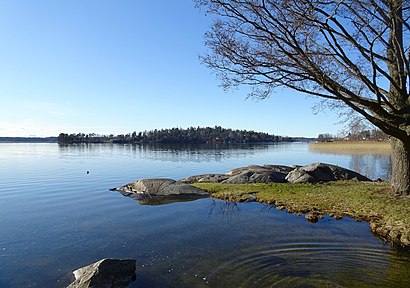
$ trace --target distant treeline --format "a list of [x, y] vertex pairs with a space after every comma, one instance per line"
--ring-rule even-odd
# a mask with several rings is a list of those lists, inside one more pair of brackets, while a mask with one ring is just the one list
[[290, 142], [293, 138], [269, 134], [267, 133], [251, 131], [226, 129], [219, 126], [212, 127], [207, 127], [203, 128], [199, 127], [191, 127], [187, 129], [177, 128], [145, 131], [116, 135], [98, 135], [93, 133], [89, 134], [80, 133], [74, 134], [69, 134], [61, 133], [58, 137], [58, 142], [70, 144], [73, 143], [125, 143], [129, 144], [144, 143], [173, 143], [177, 144], [186, 143], [198, 144], [211, 143], [226, 143], [224, 144], [243, 143], [272, 142]]

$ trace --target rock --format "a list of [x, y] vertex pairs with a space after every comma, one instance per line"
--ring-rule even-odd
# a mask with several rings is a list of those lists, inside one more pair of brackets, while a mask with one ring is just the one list
[[258, 170], [254, 171], [250, 170], [248, 171], [244, 171], [240, 173], [230, 177], [226, 180], [225, 179], [222, 183], [232, 184], [236, 184], [259, 183], [270, 183], [268, 182], [282, 183], [286, 182], [285, 178], [287, 174], [276, 172], [275, 172], [265, 169], [267, 170]]
[[309, 213], [304, 217], [310, 222], [313, 223], [317, 223], [319, 219], [322, 219], [323, 217], [324, 216], [318, 213], [312, 212], [311, 212]]
[[302, 169], [310, 175], [315, 179], [315, 182], [324, 182], [333, 181], [337, 180], [334, 175], [332, 170], [329, 166], [328, 164], [318, 163], [314, 163], [300, 168], [295, 168], [298, 169]]
[[329, 164], [319, 163], [314, 163], [309, 165], [296, 168], [287, 174], [286, 180], [291, 183], [312, 183], [333, 181], [342, 180], [349, 180], [354, 179], [360, 181], [372, 181], [364, 176], [356, 172], [344, 168]]
[[191, 176], [181, 179], [180, 182], [187, 183], [220, 183], [235, 184], [258, 183], [267, 183], [272, 182], [281, 183], [286, 182], [285, 177], [293, 168], [287, 166], [277, 165], [266, 165], [262, 166], [256, 165], [252, 165], [250, 166], [242, 167], [234, 169], [225, 174], [204, 174]]
[[173, 185], [176, 181], [171, 179], [153, 178], [151, 179], [142, 179], [134, 182], [130, 184], [131, 191], [135, 193], [142, 194], [150, 196], [155, 196], [160, 194], [162, 190], [169, 186], [169, 185]]
[[[285, 166], [265, 165], [266, 166], [252, 165], [244, 167], [237, 168], [232, 170], [227, 173], [230, 177], [221, 183], [235, 184], [258, 183], [267, 183], [271, 182], [280, 183], [286, 182], [285, 178], [287, 174], [285, 174], [293, 168]], [[286, 170], [286, 173], [282, 172]]]
[[293, 183], [314, 183], [315, 181], [314, 177], [312, 176], [307, 172], [301, 168], [297, 168], [295, 169], [289, 173], [287, 175], [285, 178], [288, 182]]
[[251, 165], [249, 166], [236, 168], [226, 173], [227, 175], [232, 176], [240, 174], [244, 172], [252, 171], [256, 171], [260, 170], [264, 171], [268, 169], [262, 166], [256, 165]]
[[255, 202], [257, 201], [257, 197], [255, 195], [251, 194], [244, 194], [243, 196], [242, 194], [239, 200], [239, 202]]
[[116, 188], [116, 190], [121, 192], [127, 196], [131, 196], [131, 194], [139, 194], [142, 196], [151, 197], [160, 196], [183, 195], [188, 195], [209, 196], [209, 193], [203, 190], [188, 184], [177, 181], [171, 179], [157, 178], [151, 178], [147, 179], [141, 179], [137, 181]]
[[209, 193], [201, 189], [185, 183], [180, 182], [176, 182], [172, 184], [165, 187], [159, 191], [157, 195], [160, 196], [185, 195], [190, 195], [205, 196], [209, 196]]
[[181, 179], [180, 182], [192, 184], [190, 183], [219, 183], [229, 178], [229, 176], [225, 174], [204, 174], [200, 175], [191, 176]]
[[334, 165], [328, 164], [324, 164], [326, 165], [331, 169], [334, 176], [336, 180], [348, 180], [367, 181], [372, 181], [372, 180], [354, 171], [344, 168]]
[[277, 172], [287, 174], [296, 168], [296, 166], [294, 167], [287, 166], [281, 165], [263, 165], [262, 167], [266, 168], [274, 172]]
[[106, 287], [115, 288], [127, 287], [132, 282], [136, 280], [136, 261], [129, 259], [124, 260], [120, 259], [103, 259], [92, 264], [78, 269], [73, 272], [76, 280], [67, 287], [70, 288], [80, 288], [97, 287], [102, 288]]

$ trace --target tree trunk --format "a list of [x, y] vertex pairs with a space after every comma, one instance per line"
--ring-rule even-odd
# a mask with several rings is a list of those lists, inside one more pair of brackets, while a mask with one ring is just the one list
[[407, 141], [403, 141], [393, 137], [391, 138], [392, 154], [392, 173], [391, 182], [393, 186], [395, 193], [402, 195], [410, 195], [410, 139], [407, 139]]

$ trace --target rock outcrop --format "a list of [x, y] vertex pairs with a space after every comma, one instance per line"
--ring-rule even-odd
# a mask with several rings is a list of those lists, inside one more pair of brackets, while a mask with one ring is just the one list
[[228, 179], [229, 177], [228, 175], [224, 174], [203, 174], [199, 175], [196, 175], [187, 177], [180, 180], [181, 182], [186, 183], [219, 183], [224, 181]]
[[272, 182], [279, 183], [283, 183], [287, 182], [294, 183], [312, 183], [332, 181], [343, 180], [348, 180], [355, 179], [359, 181], [371, 181], [370, 179], [356, 172], [344, 168], [329, 164], [319, 163], [315, 163], [305, 166], [294, 166], [272, 165], [253, 165], [234, 169], [224, 174], [204, 174], [186, 177], [180, 180], [181, 182], [188, 183], [219, 183], [236, 184], [259, 183], [268, 183]]
[[280, 165], [262, 165], [264, 166], [256, 165], [252, 165], [244, 167], [236, 168], [226, 173], [226, 175], [232, 176], [240, 174], [244, 172], [247, 172], [251, 171], [255, 173], [266, 171], [276, 172], [279, 173], [286, 174], [293, 170], [295, 167]]
[[345, 180], [372, 181], [364, 176], [354, 171], [337, 166], [329, 164], [319, 163], [314, 163], [309, 165], [301, 167], [297, 167], [286, 175], [286, 180], [291, 183], [312, 183]]
[[78, 269], [73, 272], [76, 280], [69, 285], [68, 288], [89, 288], [94, 287], [105, 288], [119, 288], [126, 287], [136, 279], [136, 261], [129, 259], [102, 259], [92, 264]]
[[186, 177], [180, 180], [181, 182], [188, 183], [219, 183], [236, 184], [259, 183], [284, 183], [288, 182], [293, 183], [312, 183], [332, 181], [343, 180], [350, 180], [354, 179], [360, 181], [371, 181], [370, 179], [356, 172], [344, 168], [329, 164], [319, 163], [314, 163], [306, 166], [294, 166], [272, 165], [253, 165], [234, 169], [224, 174], [204, 174]]
[[209, 193], [203, 190], [183, 182], [162, 178], [151, 178], [147, 179], [142, 179], [110, 190], [118, 191], [124, 195], [131, 197], [137, 200], [143, 205], [158, 205], [181, 201], [187, 201], [205, 197], [209, 197]]
[[266, 183], [270, 182], [281, 183], [285, 182], [286, 172], [292, 168], [285, 166], [281, 166], [267, 165], [265, 166], [253, 165], [245, 167], [237, 168], [232, 170], [227, 173], [230, 177], [222, 182], [224, 183], [233, 184], [260, 183]]
[[279, 183], [288, 182], [284, 179], [288, 173], [294, 169], [291, 167], [279, 165], [266, 165], [262, 166], [256, 165], [252, 165], [250, 166], [242, 167], [234, 169], [230, 171], [225, 174], [204, 174], [192, 176], [187, 177], [180, 180], [181, 182], [188, 183], [220, 183], [235, 184], [258, 183], [262, 183], [275, 182]]
[[329, 164], [319, 163], [314, 163], [306, 166], [261, 165], [253, 165], [234, 169], [224, 174], [203, 174], [186, 177], [178, 181], [162, 178], [157, 178], [143, 179], [112, 189], [137, 200], [143, 205], [158, 205], [183, 201], [188, 201], [211, 196], [208, 192], [188, 184], [197, 183], [216, 183], [237, 184], [260, 183], [312, 183], [354, 179], [360, 181], [371, 181], [370, 179], [356, 172], [344, 168]]

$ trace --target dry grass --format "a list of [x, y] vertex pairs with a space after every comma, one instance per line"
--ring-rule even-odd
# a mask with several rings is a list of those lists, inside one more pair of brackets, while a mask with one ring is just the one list
[[377, 141], [337, 141], [333, 142], [323, 142], [313, 143], [309, 144], [309, 150], [313, 152], [326, 152], [342, 154], [346, 153], [353, 154], [368, 154], [389, 155], [391, 152], [391, 147], [390, 142], [386, 141], [379, 142]]

